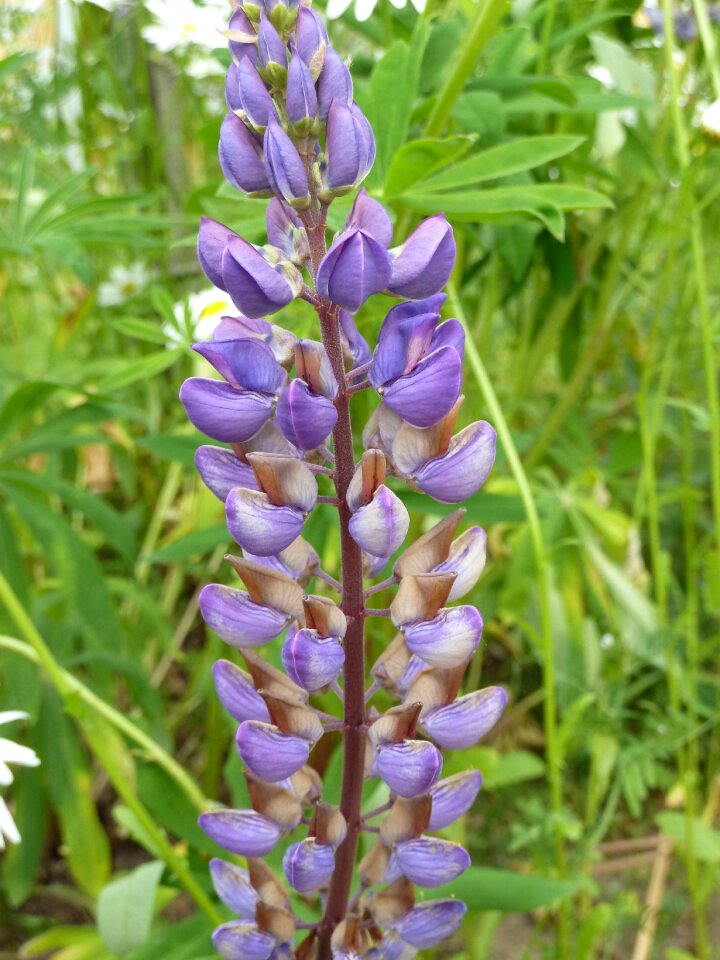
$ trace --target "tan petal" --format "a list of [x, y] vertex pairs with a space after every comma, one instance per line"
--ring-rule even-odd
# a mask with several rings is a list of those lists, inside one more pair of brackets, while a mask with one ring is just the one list
[[421, 703], [409, 703], [393, 707], [371, 725], [368, 731], [368, 736], [373, 746], [384, 744], [397, 743], [414, 737], [421, 708]]
[[288, 908], [270, 906], [262, 901], [258, 901], [255, 920], [260, 930], [270, 934], [282, 943], [291, 940], [295, 933], [296, 927], [292, 912]]
[[405, 643], [402, 633], [398, 633], [393, 640], [376, 661], [371, 670], [372, 677], [385, 688], [393, 690], [402, 676], [408, 664], [411, 655]]
[[276, 506], [285, 505], [294, 507], [307, 514], [314, 507], [317, 496], [317, 483], [313, 474], [304, 463], [295, 458], [267, 453], [247, 453], [246, 458], [255, 473], [258, 483], [269, 499]]
[[344, 637], [347, 629], [347, 619], [341, 609], [332, 601], [324, 597], [312, 595], [307, 595], [303, 600], [303, 605], [305, 616], [305, 626], [316, 631], [320, 637]]
[[241, 653], [257, 690], [263, 690], [269, 694], [290, 698], [299, 703], [303, 703], [307, 700], [308, 694], [281, 671], [268, 663], [261, 657], [244, 648]]
[[248, 858], [247, 863], [250, 882], [260, 898], [264, 903], [272, 907], [283, 908], [289, 906], [289, 899], [282, 883], [267, 864], [262, 859]]
[[251, 599], [254, 603], [280, 611], [295, 619], [302, 617], [303, 611], [303, 590], [296, 581], [273, 569], [241, 557], [227, 555], [226, 559], [232, 564], [246, 588]]
[[435, 567], [447, 559], [451, 550], [452, 540], [458, 525], [466, 512], [465, 508], [460, 508], [444, 518], [430, 530], [414, 542], [401, 556], [395, 563], [394, 572], [396, 576], [402, 577], [430, 572]]
[[441, 573], [420, 574], [404, 577], [390, 606], [391, 618], [396, 627], [401, 627], [407, 624], [430, 620], [436, 615], [446, 601], [456, 577], [455, 572]]
[[390, 926], [396, 921], [407, 914], [413, 907], [415, 901], [413, 884], [405, 878], [401, 878], [376, 894], [373, 898], [371, 909], [375, 921], [382, 927]]
[[380, 827], [380, 836], [383, 842], [390, 846], [400, 842], [419, 837], [428, 827], [432, 808], [432, 798], [428, 793], [411, 799], [398, 797]]
[[291, 829], [295, 828], [302, 818], [303, 808], [298, 797], [279, 784], [265, 782], [246, 769], [245, 774], [250, 799], [253, 809], [267, 817], [280, 826]]
[[438, 423], [428, 428], [418, 428], [403, 422], [401, 427], [396, 431], [392, 443], [392, 460], [399, 471], [410, 477], [426, 462], [444, 454], [448, 449], [461, 404], [464, 398], [461, 396], [446, 417]]
[[424, 671], [417, 676], [411, 685], [406, 698], [407, 703], [413, 705], [418, 702], [422, 704], [422, 714], [429, 710], [452, 702], [459, 691], [467, 665], [467, 662], [461, 666], [447, 670], [432, 668]]
[[279, 728], [282, 733], [297, 736], [314, 743], [322, 737], [324, 729], [316, 712], [298, 701], [293, 697], [282, 694], [273, 694], [262, 689], [258, 691], [265, 701], [273, 723]]

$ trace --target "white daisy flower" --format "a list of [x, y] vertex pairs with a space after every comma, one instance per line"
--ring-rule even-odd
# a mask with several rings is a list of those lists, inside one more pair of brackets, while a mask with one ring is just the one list
[[[6, 738], [0, 738], [0, 786], [9, 786], [13, 781], [13, 775], [9, 764], [30, 767], [35, 767], [39, 765], [40, 761], [34, 751]], [[0, 850], [5, 848], [6, 841], [13, 844], [19, 843], [21, 838], [11, 813], [3, 798], [0, 796]], [[28, 715], [20, 711], [0, 712], [0, 725], [23, 719], [27, 719]]]
[[112, 268], [107, 281], [99, 285], [97, 292], [98, 303], [102, 306], [116, 306], [125, 302], [146, 286], [150, 279], [150, 274], [144, 263], [139, 261], [129, 266], [118, 265]]
[[711, 137], [716, 140], [720, 141], [720, 98], [719, 98], [705, 108], [700, 118], [700, 125], [702, 130]]
[[[354, 0], [354, 9], [355, 15], [358, 21], [365, 21], [369, 19], [377, 3], [377, 0]], [[326, 11], [328, 19], [336, 19], [342, 16], [349, 7], [353, 4], [353, 0], [328, 0]], [[410, 0], [413, 6], [419, 14], [424, 11], [426, 4], [426, 0]], [[407, 4], [407, 0], [389, 0], [396, 9], [403, 9]]]
[[226, 0], [215, 0], [202, 6], [197, 5], [191, 0], [147, 0], [146, 7], [157, 23], [144, 27], [142, 32], [144, 39], [158, 50], [165, 53], [182, 51], [195, 45], [209, 49], [225, 46], [225, 41], [218, 31], [224, 28], [227, 22], [230, 10]]
[[233, 316], [237, 314], [237, 310], [226, 293], [215, 287], [212, 287], [203, 291], [191, 294], [174, 305], [175, 326], [166, 322], [162, 328], [168, 342], [168, 346], [210, 339], [213, 333], [223, 316]]

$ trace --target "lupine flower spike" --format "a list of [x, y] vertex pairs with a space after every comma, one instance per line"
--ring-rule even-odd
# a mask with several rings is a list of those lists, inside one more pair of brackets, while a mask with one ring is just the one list
[[[474, 770], [443, 777], [443, 750], [470, 747], [492, 731], [508, 699], [499, 686], [460, 694], [466, 669], [482, 637], [483, 617], [462, 599], [473, 589], [485, 564], [486, 536], [476, 525], [460, 532], [461, 507], [408, 546], [409, 515], [399, 493], [403, 483], [443, 503], [457, 504], [480, 489], [494, 464], [496, 432], [483, 420], [455, 429], [462, 403], [463, 327], [440, 315], [456, 253], [452, 228], [441, 214], [421, 222], [407, 238], [394, 237], [392, 220], [382, 205], [361, 188], [337, 237], [326, 236], [327, 205], [361, 186], [375, 158], [374, 132], [354, 99], [351, 75], [315, 10], [295, 0], [268, 3], [243, 0], [234, 7], [227, 34], [232, 61], [226, 84], [228, 112], [220, 130], [219, 159], [228, 183], [247, 196], [267, 198], [267, 245], [253, 245], [222, 224], [204, 217], [197, 237], [200, 265], [211, 282], [227, 292], [240, 314], [223, 318], [211, 342], [194, 345], [216, 374], [187, 380], [179, 393], [190, 421], [211, 441], [197, 450], [196, 465], [205, 484], [224, 504], [229, 533], [238, 548], [228, 559], [238, 582], [204, 586], [199, 604], [206, 623], [232, 650], [212, 670], [218, 697], [237, 727], [235, 742], [247, 780], [248, 809], [213, 808], [200, 817], [201, 828], [226, 852], [247, 858], [246, 868], [217, 857], [209, 866], [217, 894], [233, 917], [214, 932], [214, 947], [227, 960], [406, 960], [455, 932], [466, 909], [456, 898], [416, 900], [415, 890], [451, 883], [470, 865], [462, 846], [436, 836], [470, 809], [482, 785]], [[341, 580], [326, 572], [302, 532], [313, 509], [337, 510], [341, 548]], [[341, 806], [328, 804], [312, 760], [315, 746], [329, 731], [342, 731], [343, 781]], [[272, 317], [299, 296], [314, 305], [319, 321], [316, 339], [296, 337]], [[364, 622], [370, 616], [385, 617], [397, 633], [365, 675]], [[392, 297], [373, 351], [358, 330], [356, 316], [370, 296]], [[357, 391], [374, 390], [379, 402], [362, 432], [365, 453], [355, 462], [350, 405]], [[316, 904], [316, 924], [300, 921], [293, 911], [291, 891]], [[337, 716], [315, 709], [314, 695], [332, 689], [343, 707]], [[370, 778], [387, 801], [369, 812], [362, 809], [363, 783]], [[277, 639], [283, 671], [262, 658], [262, 646]], [[371, 607], [368, 597], [396, 587], [388, 609]], [[278, 847], [284, 881], [261, 860]], [[372, 586], [364, 581], [378, 579], [394, 557], [390, 577]], [[359, 858], [359, 838], [364, 831], [370, 840]]]

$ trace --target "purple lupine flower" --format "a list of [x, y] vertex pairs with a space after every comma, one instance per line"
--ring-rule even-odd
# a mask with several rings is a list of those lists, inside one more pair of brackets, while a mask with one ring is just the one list
[[[235, 745], [244, 766], [250, 809], [211, 809], [199, 819], [207, 835], [229, 852], [248, 857], [247, 869], [214, 858], [209, 869], [217, 894], [236, 918], [215, 930], [214, 947], [227, 960], [289, 960], [295, 956], [332, 960], [408, 960], [455, 932], [466, 909], [457, 899], [415, 902], [415, 886], [431, 888], [454, 881], [470, 864], [469, 852], [456, 843], [432, 835], [470, 811], [483, 781], [474, 770], [441, 779], [444, 749], [471, 747], [496, 727], [508, 698], [500, 686], [463, 691], [465, 672], [482, 636], [483, 616], [463, 599], [474, 589], [486, 562], [487, 537], [481, 527], [460, 528], [465, 511], [458, 509], [407, 546], [410, 521], [400, 490], [404, 482], [442, 502], [459, 503], [484, 485], [494, 462], [496, 437], [492, 427], [480, 419], [453, 435], [460, 407], [465, 333], [459, 321], [443, 316], [445, 295], [440, 292], [455, 264], [455, 239], [443, 215], [427, 218], [406, 238], [396, 237], [389, 212], [363, 188], [357, 193], [340, 232], [328, 246], [325, 205], [360, 186], [374, 162], [375, 142], [370, 124], [354, 100], [351, 73], [329, 40], [319, 14], [296, 0], [245, 0], [234, 9], [226, 35], [233, 61], [226, 75], [227, 114], [220, 131], [219, 162], [229, 183], [247, 195], [267, 197], [267, 246], [255, 246], [218, 221], [202, 218], [197, 253], [209, 281], [228, 293], [241, 314], [222, 318], [211, 341], [194, 347], [223, 380], [192, 377], [180, 392], [190, 420], [217, 444], [198, 447], [195, 463], [205, 485], [224, 505], [228, 531], [245, 555], [228, 558], [243, 585], [208, 584], [199, 595], [204, 622], [244, 661], [218, 660], [212, 671], [218, 698], [236, 726]], [[312, 766], [313, 751], [326, 732], [342, 730], [345, 755], [341, 809], [323, 802], [323, 782]], [[324, 570], [319, 557], [336, 555], [332, 539], [317, 552], [301, 535], [313, 510], [338, 511], [343, 582]], [[366, 691], [363, 625], [369, 616], [387, 617], [398, 631], [371, 667], [372, 686]], [[319, 314], [319, 341], [266, 320], [300, 297]], [[381, 397], [361, 435], [365, 451], [355, 463], [350, 404], [352, 394], [369, 388]], [[360, 804], [365, 777], [385, 782], [391, 801], [377, 827], [367, 827]], [[362, 306], [377, 294], [398, 298], [386, 313], [374, 350], [364, 338]], [[326, 919], [303, 933], [292, 910], [289, 890], [321, 898]], [[367, 605], [365, 587], [402, 548], [382, 589], [397, 588], [387, 609]], [[313, 696], [324, 690], [340, 698], [343, 713], [316, 710]], [[356, 866], [359, 832], [374, 832], [375, 843]], [[283, 671], [259, 655], [259, 648], [275, 640]], [[260, 859], [277, 848], [285, 880], [276, 876]], [[380, 712], [371, 701], [378, 687], [399, 704]], [[361, 881], [357, 896], [349, 898], [355, 873]]]

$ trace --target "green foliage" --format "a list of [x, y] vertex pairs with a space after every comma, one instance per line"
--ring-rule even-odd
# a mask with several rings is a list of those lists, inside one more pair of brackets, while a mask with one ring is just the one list
[[[496, 954], [514, 960], [505, 914], [521, 911], [533, 936], [523, 956], [600, 960], [629, 955], [641, 923], [651, 858], [607, 876], [608, 843], [662, 833], [675, 844], [653, 955], [663, 960], [712, 957], [711, 897], [719, 872], [718, 582], [717, 421], [712, 402], [717, 349], [720, 150], [697, 124], [705, 104], [720, 96], [707, 36], [683, 44], [669, 71], [666, 46], [632, 20], [636, 3], [472, 2], [430, 3], [424, 17], [382, 2], [367, 23], [348, 15], [330, 27], [338, 49], [354, 52], [355, 94], [375, 127], [378, 160], [366, 186], [391, 209], [398, 243], [423, 215], [444, 211], [455, 227], [459, 254], [447, 311], [463, 318], [476, 359], [466, 370], [464, 422], [484, 416], [504, 431], [493, 478], [467, 505], [466, 521], [489, 529], [489, 565], [471, 598], [485, 615], [485, 641], [465, 687], [503, 683], [512, 703], [496, 738], [446, 762], [447, 774], [478, 765], [485, 784], [472, 812], [443, 834], [470, 846], [475, 866], [450, 888], [472, 908], [451, 955], [472, 960]], [[209, 666], [223, 651], [197, 618], [197, 588], [211, 578], [232, 582], [220, 559], [229, 545], [220, 503], [197, 482], [191, 468], [200, 437], [188, 429], [177, 401], [178, 383], [196, 368], [189, 346], [200, 321], [227, 308], [196, 298], [205, 288], [191, 248], [198, 215], [212, 215], [261, 243], [265, 208], [220, 184], [215, 154], [222, 99], [222, 75], [196, 76], [193, 52], [160, 55], [141, 39], [148, 12], [140, 2], [114, 14], [88, 2], [71, 4], [74, 28], [48, 78], [27, 14], [13, 10], [0, 69], [0, 331], [0, 570], [7, 584], [0, 602], [0, 709], [23, 708], [33, 717], [25, 734], [43, 766], [18, 773], [11, 800], [24, 843], [2, 855], [0, 905], [13, 952], [62, 960], [207, 960], [215, 915], [206, 870], [212, 847], [195, 823], [206, 797], [246, 803], [230, 726], [215, 704]], [[417, 534], [451, 509], [404, 490]], [[309, 532], [329, 569], [338, 568], [337, 540], [319, 511]], [[376, 334], [385, 306], [375, 297], [357, 318], [369, 340]], [[339, 798], [342, 760], [336, 748], [326, 760], [327, 799]], [[312, 337], [305, 305], [297, 304], [280, 321]], [[371, 649], [387, 643], [386, 624], [371, 622]], [[332, 229], [340, 229], [347, 208], [341, 201], [331, 209]], [[488, 32], [477, 27], [485, 14], [502, 17]], [[353, 401], [360, 417], [371, 409], [362, 393]], [[37, 16], [51, 35], [53, 18], [45, 8]], [[692, 913], [692, 935], [677, 921]]]

